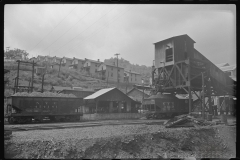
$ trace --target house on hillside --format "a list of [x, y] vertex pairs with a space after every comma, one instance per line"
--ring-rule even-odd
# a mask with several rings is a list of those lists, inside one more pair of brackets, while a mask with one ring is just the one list
[[124, 71], [125, 79], [124, 77], [125, 81], [126, 82], [134, 84], [141, 84], [142, 82], [141, 78], [141, 74], [130, 70], [129, 71], [127, 70]]
[[84, 65], [85, 61], [86, 60], [80, 59], [73, 57], [73, 59], [71, 65], [70, 64], [69, 68], [76, 69], [82, 69]]
[[50, 64], [50, 68], [52, 68], [59, 69], [59, 65], [60, 65], [61, 58], [55, 56], [53, 57], [52, 58], [52, 62]]
[[52, 63], [52, 61], [53, 57], [47, 56], [45, 56], [43, 61], [46, 62]]
[[99, 59], [97, 61], [88, 59], [85, 58], [85, 62], [83, 66], [83, 70], [89, 75], [97, 75], [96, 72], [97, 74], [97, 70], [101, 63]]
[[69, 67], [72, 63], [72, 61], [73, 59], [65, 57], [63, 57], [62, 60], [61, 66], [66, 68], [70, 68]]
[[[105, 64], [107, 63], [101, 63], [98, 68], [97, 71], [97, 73], [98, 77], [102, 79], [102, 80], [106, 80], [114, 82], [118, 82], [122, 83], [124, 82], [124, 68], [115, 66], [116, 65]], [[118, 81], [117, 80], [118, 78]]]
[[44, 62], [45, 56], [38, 55], [37, 60], [38, 61], [42, 62], [43, 60]]

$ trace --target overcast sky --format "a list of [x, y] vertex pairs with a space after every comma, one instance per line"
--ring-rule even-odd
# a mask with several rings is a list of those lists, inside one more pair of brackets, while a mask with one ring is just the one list
[[30, 55], [29, 57], [40, 55], [46, 55], [62, 57], [65, 56], [70, 58], [74, 57], [82, 59], [86, 58], [103, 61], [114, 56], [115, 53], [120, 53], [119, 58], [123, 58], [135, 64], [151, 66], [154, 58], [154, 47], [153, 43], [178, 35], [187, 34], [195, 41], [195, 48], [215, 64], [220, 63], [227, 62], [231, 64], [236, 64], [236, 10], [235, 5], [152, 5], [145, 5], [135, 4], [131, 5], [109, 4], [44, 4], [38, 5], [18, 4], [16, 5], [5, 5], [4, 18], [4, 48], [9, 47], [11, 49], [18, 48], [27, 51]]

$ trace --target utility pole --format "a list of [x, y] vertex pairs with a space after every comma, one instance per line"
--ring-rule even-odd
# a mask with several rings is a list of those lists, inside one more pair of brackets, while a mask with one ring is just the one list
[[42, 76], [42, 94], [44, 91], [43, 87], [44, 83], [44, 80], [45, 72]]
[[205, 96], [204, 93], [205, 95], [204, 90], [204, 75], [202, 72], [202, 115], [204, 120], [205, 118]]
[[118, 55], [121, 55], [118, 53], [114, 54], [117, 56], [117, 89], [119, 84], [118, 71]]
[[59, 78], [60, 67], [61, 69], [62, 58], [61, 58], [59, 66], [58, 76]]

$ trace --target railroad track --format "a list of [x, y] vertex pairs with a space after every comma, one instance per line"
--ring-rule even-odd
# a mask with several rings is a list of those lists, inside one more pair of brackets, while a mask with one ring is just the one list
[[131, 125], [136, 124], [155, 125], [161, 125], [163, 124], [165, 120], [129, 120], [119, 121], [113, 120], [115, 121], [109, 121], [91, 122], [73, 123], [59, 123], [43, 124], [39, 124], [17, 125], [6, 125], [4, 126], [4, 130], [15, 131], [20, 131], [37, 130], [44, 130], [57, 129], [76, 128], [94, 127], [98, 126], [111, 125]]

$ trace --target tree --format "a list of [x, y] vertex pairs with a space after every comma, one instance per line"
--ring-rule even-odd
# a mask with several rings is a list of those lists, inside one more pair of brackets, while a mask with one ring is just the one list
[[4, 55], [7, 59], [11, 59], [9, 58], [13, 59], [18, 56], [22, 57], [23, 54], [26, 58], [27, 58], [29, 54], [30, 53], [28, 53], [24, 50], [19, 49], [17, 48], [13, 48], [15, 49], [10, 49], [9, 51], [9, 49], [5, 51], [4, 50]]

